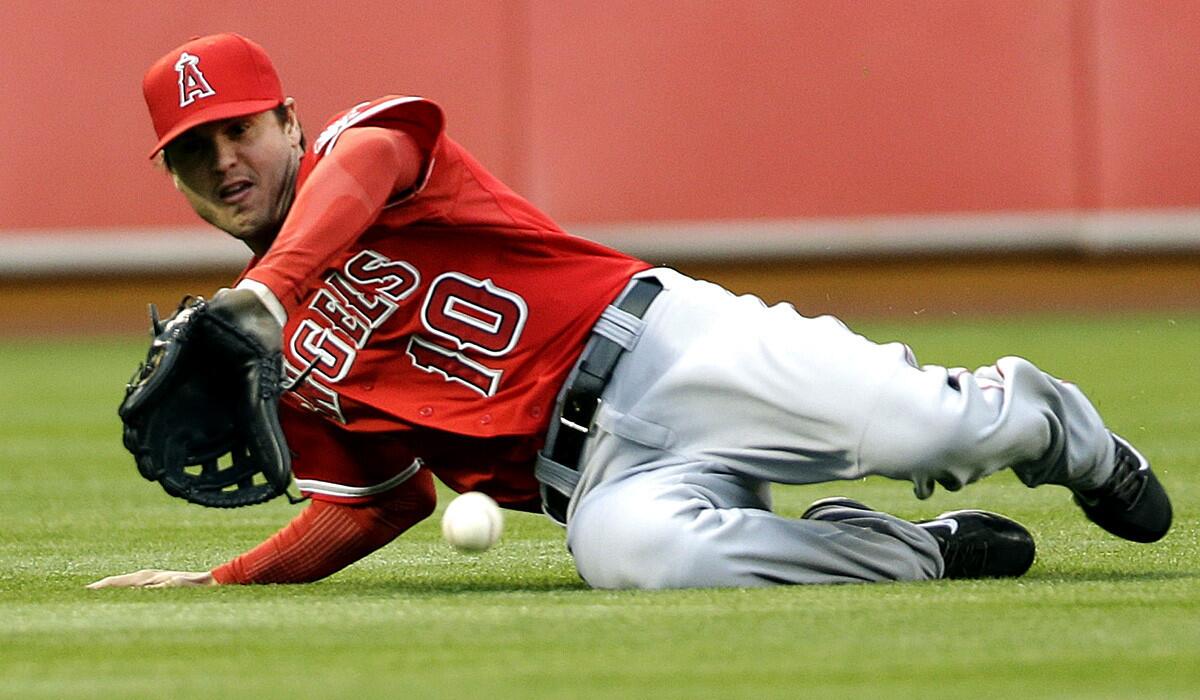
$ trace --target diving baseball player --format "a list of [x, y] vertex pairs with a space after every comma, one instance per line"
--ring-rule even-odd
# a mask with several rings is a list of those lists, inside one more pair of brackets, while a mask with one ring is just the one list
[[[259, 546], [205, 572], [146, 570], [99, 580], [92, 587], [205, 585], [311, 581], [330, 575], [394, 539], [434, 511], [433, 475], [457, 491], [482, 491], [507, 508], [546, 512], [566, 525], [567, 543], [583, 581], [604, 588], [708, 587], [1020, 576], [1034, 562], [1034, 541], [1020, 524], [986, 511], [956, 511], [914, 524], [845, 498], [819, 500], [798, 520], [774, 514], [767, 494], [770, 483], [805, 484], [878, 475], [913, 482], [917, 497], [928, 497], [937, 483], [953, 490], [1008, 467], [1029, 487], [1051, 484], [1068, 488], [1087, 517], [1119, 537], [1147, 543], [1163, 537], [1172, 522], [1169, 499], [1143, 456], [1110, 432], [1082, 391], [1013, 356], [976, 370], [918, 365], [905, 345], [875, 345], [831, 317], [803, 318], [788, 304], [772, 306], [572, 236], [500, 182], [446, 133], [442, 109], [424, 98], [391, 96], [361, 102], [331, 119], [309, 144], [263, 47], [239, 35], [221, 34], [188, 41], [151, 66], [142, 84], [164, 163], [179, 191], [203, 219], [245, 243], [254, 254], [236, 285], [207, 302], [211, 313], [255, 340], [241, 344], [266, 357], [281, 356], [283, 394], [277, 406], [295, 485], [310, 501], [292, 522]], [[127, 440], [149, 477], [157, 460], [128, 417]], [[188, 312], [166, 326], [160, 348], [185, 343]]]

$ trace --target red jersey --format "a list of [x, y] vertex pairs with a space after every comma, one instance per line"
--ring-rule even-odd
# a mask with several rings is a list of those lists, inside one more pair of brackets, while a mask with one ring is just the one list
[[454, 490], [483, 490], [507, 505], [537, 509], [537, 484], [531, 469], [559, 390], [602, 311], [646, 263], [562, 231], [552, 220], [494, 178], [459, 145], [444, 135], [442, 110], [429, 101], [412, 97], [388, 97], [361, 104], [333, 118], [305, 156], [296, 192], [302, 197], [307, 176], [347, 129], [365, 125], [402, 130], [416, 141], [424, 162], [414, 188], [393, 198], [363, 233], [330, 259], [312, 259], [297, 245], [254, 261], [243, 275], [269, 286], [290, 312], [284, 335], [284, 361], [290, 377], [309, 369], [306, 380], [283, 400], [284, 427], [295, 456], [293, 467], [301, 489], [317, 498], [352, 501], [367, 499], [404, 479], [417, 457]]

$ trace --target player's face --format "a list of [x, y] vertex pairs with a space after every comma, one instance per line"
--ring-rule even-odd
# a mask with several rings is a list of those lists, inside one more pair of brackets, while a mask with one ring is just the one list
[[273, 111], [202, 124], [185, 132], [168, 144], [165, 150], [176, 184], [198, 215], [208, 222], [245, 242], [257, 253], [262, 254], [269, 246], [291, 206], [301, 152], [299, 127], [290, 98], [287, 103], [287, 119], [282, 123]]

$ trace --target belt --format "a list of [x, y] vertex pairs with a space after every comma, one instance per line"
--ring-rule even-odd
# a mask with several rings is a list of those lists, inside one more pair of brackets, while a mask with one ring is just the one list
[[632, 281], [622, 296], [606, 309], [595, 326], [580, 358], [561, 391], [553, 421], [548, 432], [547, 441], [537, 460], [535, 474], [541, 484], [543, 510], [555, 521], [565, 525], [567, 507], [579, 477], [580, 460], [586, 439], [590, 433], [604, 391], [622, 354], [634, 345], [643, 325], [640, 319], [663, 288], [659, 280], [652, 278], [639, 278]]

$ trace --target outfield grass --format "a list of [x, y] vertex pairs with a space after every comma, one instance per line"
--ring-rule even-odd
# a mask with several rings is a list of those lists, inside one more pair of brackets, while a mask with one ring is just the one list
[[1003, 511], [1026, 523], [1039, 540], [1039, 560], [1021, 581], [962, 582], [643, 593], [587, 591], [577, 579], [557, 528], [538, 516], [510, 513], [503, 543], [483, 556], [458, 555], [440, 542], [435, 518], [345, 572], [314, 585], [177, 590], [84, 590], [95, 578], [143, 567], [204, 569], [256, 543], [288, 519], [297, 507], [278, 502], [230, 513], [179, 503], [140, 478], [120, 443], [115, 409], [123, 385], [143, 351], [142, 338], [0, 342], [0, 698], [646, 697], [1194, 698], [1200, 695], [1200, 528], [1200, 316], [1161, 315], [1072, 320], [1031, 318], [875, 323], [859, 327], [875, 340], [905, 339], [923, 361], [974, 366], [1002, 353], [1021, 354], [1086, 389], [1116, 429], [1137, 443], [1154, 461], [1176, 504], [1176, 528], [1161, 544], [1146, 546], [1118, 541], [1086, 523], [1062, 488], [1026, 489], [1008, 474], [918, 503], [903, 483], [873, 481], [778, 489], [779, 510], [795, 515], [814, 498], [843, 493], [909, 517], [927, 517], [944, 509], [975, 506]]

